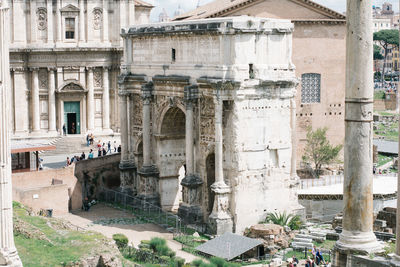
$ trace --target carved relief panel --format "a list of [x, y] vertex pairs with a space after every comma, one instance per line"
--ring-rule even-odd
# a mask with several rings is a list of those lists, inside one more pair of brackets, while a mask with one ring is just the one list
[[102, 80], [102, 72], [100, 68], [95, 68], [93, 73], [94, 81], [94, 87], [97, 88], [101, 88], [103, 83]]
[[93, 11], [93, 29], [96, 30], [100, 30], [102, 26], [102, 15], [103, 17], [102, 10], [99, 8], [95, 8]]
[[36, 12], [37, 17], [38, 29], [40, 31], [45, 31], [47, 28], [47, 10], [44, 8], [38, 8]]
[[209, 143], [213, 143], [215, 139], [215, 129], [214, 125], [215, 111], [213, 100], [211, 97], [202, 97], [200, 100], [200, 144], [203, 146], [208, 146]]
[[39, 81], [39, 88], [42, 89], [47, 89], [48, 87], [48, 73], [46, 69], [40, 69], [38, 73]]

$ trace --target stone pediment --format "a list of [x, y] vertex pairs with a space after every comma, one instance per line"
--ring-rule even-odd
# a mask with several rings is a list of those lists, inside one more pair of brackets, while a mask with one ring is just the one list
[[60, 93], [83, 93], [87, 92], [80, 84], [74, 81], [64, 83], [60, 88], [58, 88], [57, 92]]
[[79, 12], [80, 10], [79, 8], [74, 6], [75, 5], [70, 4], [60, 9], [61, 12]]

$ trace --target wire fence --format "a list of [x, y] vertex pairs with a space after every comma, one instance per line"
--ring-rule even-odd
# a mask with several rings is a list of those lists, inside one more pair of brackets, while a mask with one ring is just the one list
[[143, 218], [149, 223], [152, 223], [160, 226], [175, 235], [188, 234], [193, 234], [194, 232], [205, 233], [207, 229], [205, 224], [188, 225], [177, 215], [167, 211], [162, 210], [160, 207], [155, 205], [140, 198], [110, 189], [103, 188], [99, 196], [99, 200], [108, 203], [112, 204], [113, 206], [127, 210], [133, 213], [135, 216]]

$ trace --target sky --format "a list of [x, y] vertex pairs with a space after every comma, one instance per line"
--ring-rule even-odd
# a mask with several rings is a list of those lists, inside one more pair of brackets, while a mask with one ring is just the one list
[[[151, 21], [158, 21], [158, 17], [164, 8], [167, 12], [170, 17], [173, 17], [174, 11], [178, 9], [179, 5], [184, 11], [189, 11], [195, 9], [199, 1], [199, 0], [144, 0], [154, 5], [155, 7], [152, 12], [151, 17]], [[346, 0], [313, 0], [318, 3], [341, 13], [345, 11], [346, 7]], [[393, 4], [393, 9], [397, 12], [399, 9], [399, 0], [373, 0], [373, 5], [382, 6], [383, 2], [387, 1]], [[200, 0], [200, 6], [210, 2], [214, 0]]]

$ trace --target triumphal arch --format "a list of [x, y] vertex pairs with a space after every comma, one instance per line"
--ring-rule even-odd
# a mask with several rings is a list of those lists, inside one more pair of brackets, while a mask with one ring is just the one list
[[243, 16], [236, 17], [144, 25], [121, 30], [124, 41], [124, 60], [123, 73], [120, 77], [121, 137], [122, 141], [121, 172], [121, 188], [129, 191], [148, 201], [158, 204], [165, 209], [177, 209], [180, 216], [191, 223], [208, 222], [212, 231], [218, 234], [228, 231], [241, 232], [248, 226], [265, 218], [266, 213], [273, 211], [284, 211], [291, 212], [299, 208], [296, 194], [295, 155], [292, 144], [295, 115], [294, 101], [296, 85], [295, 68], [291, 61], [293, 25], [287, 20], [265, 19]]

